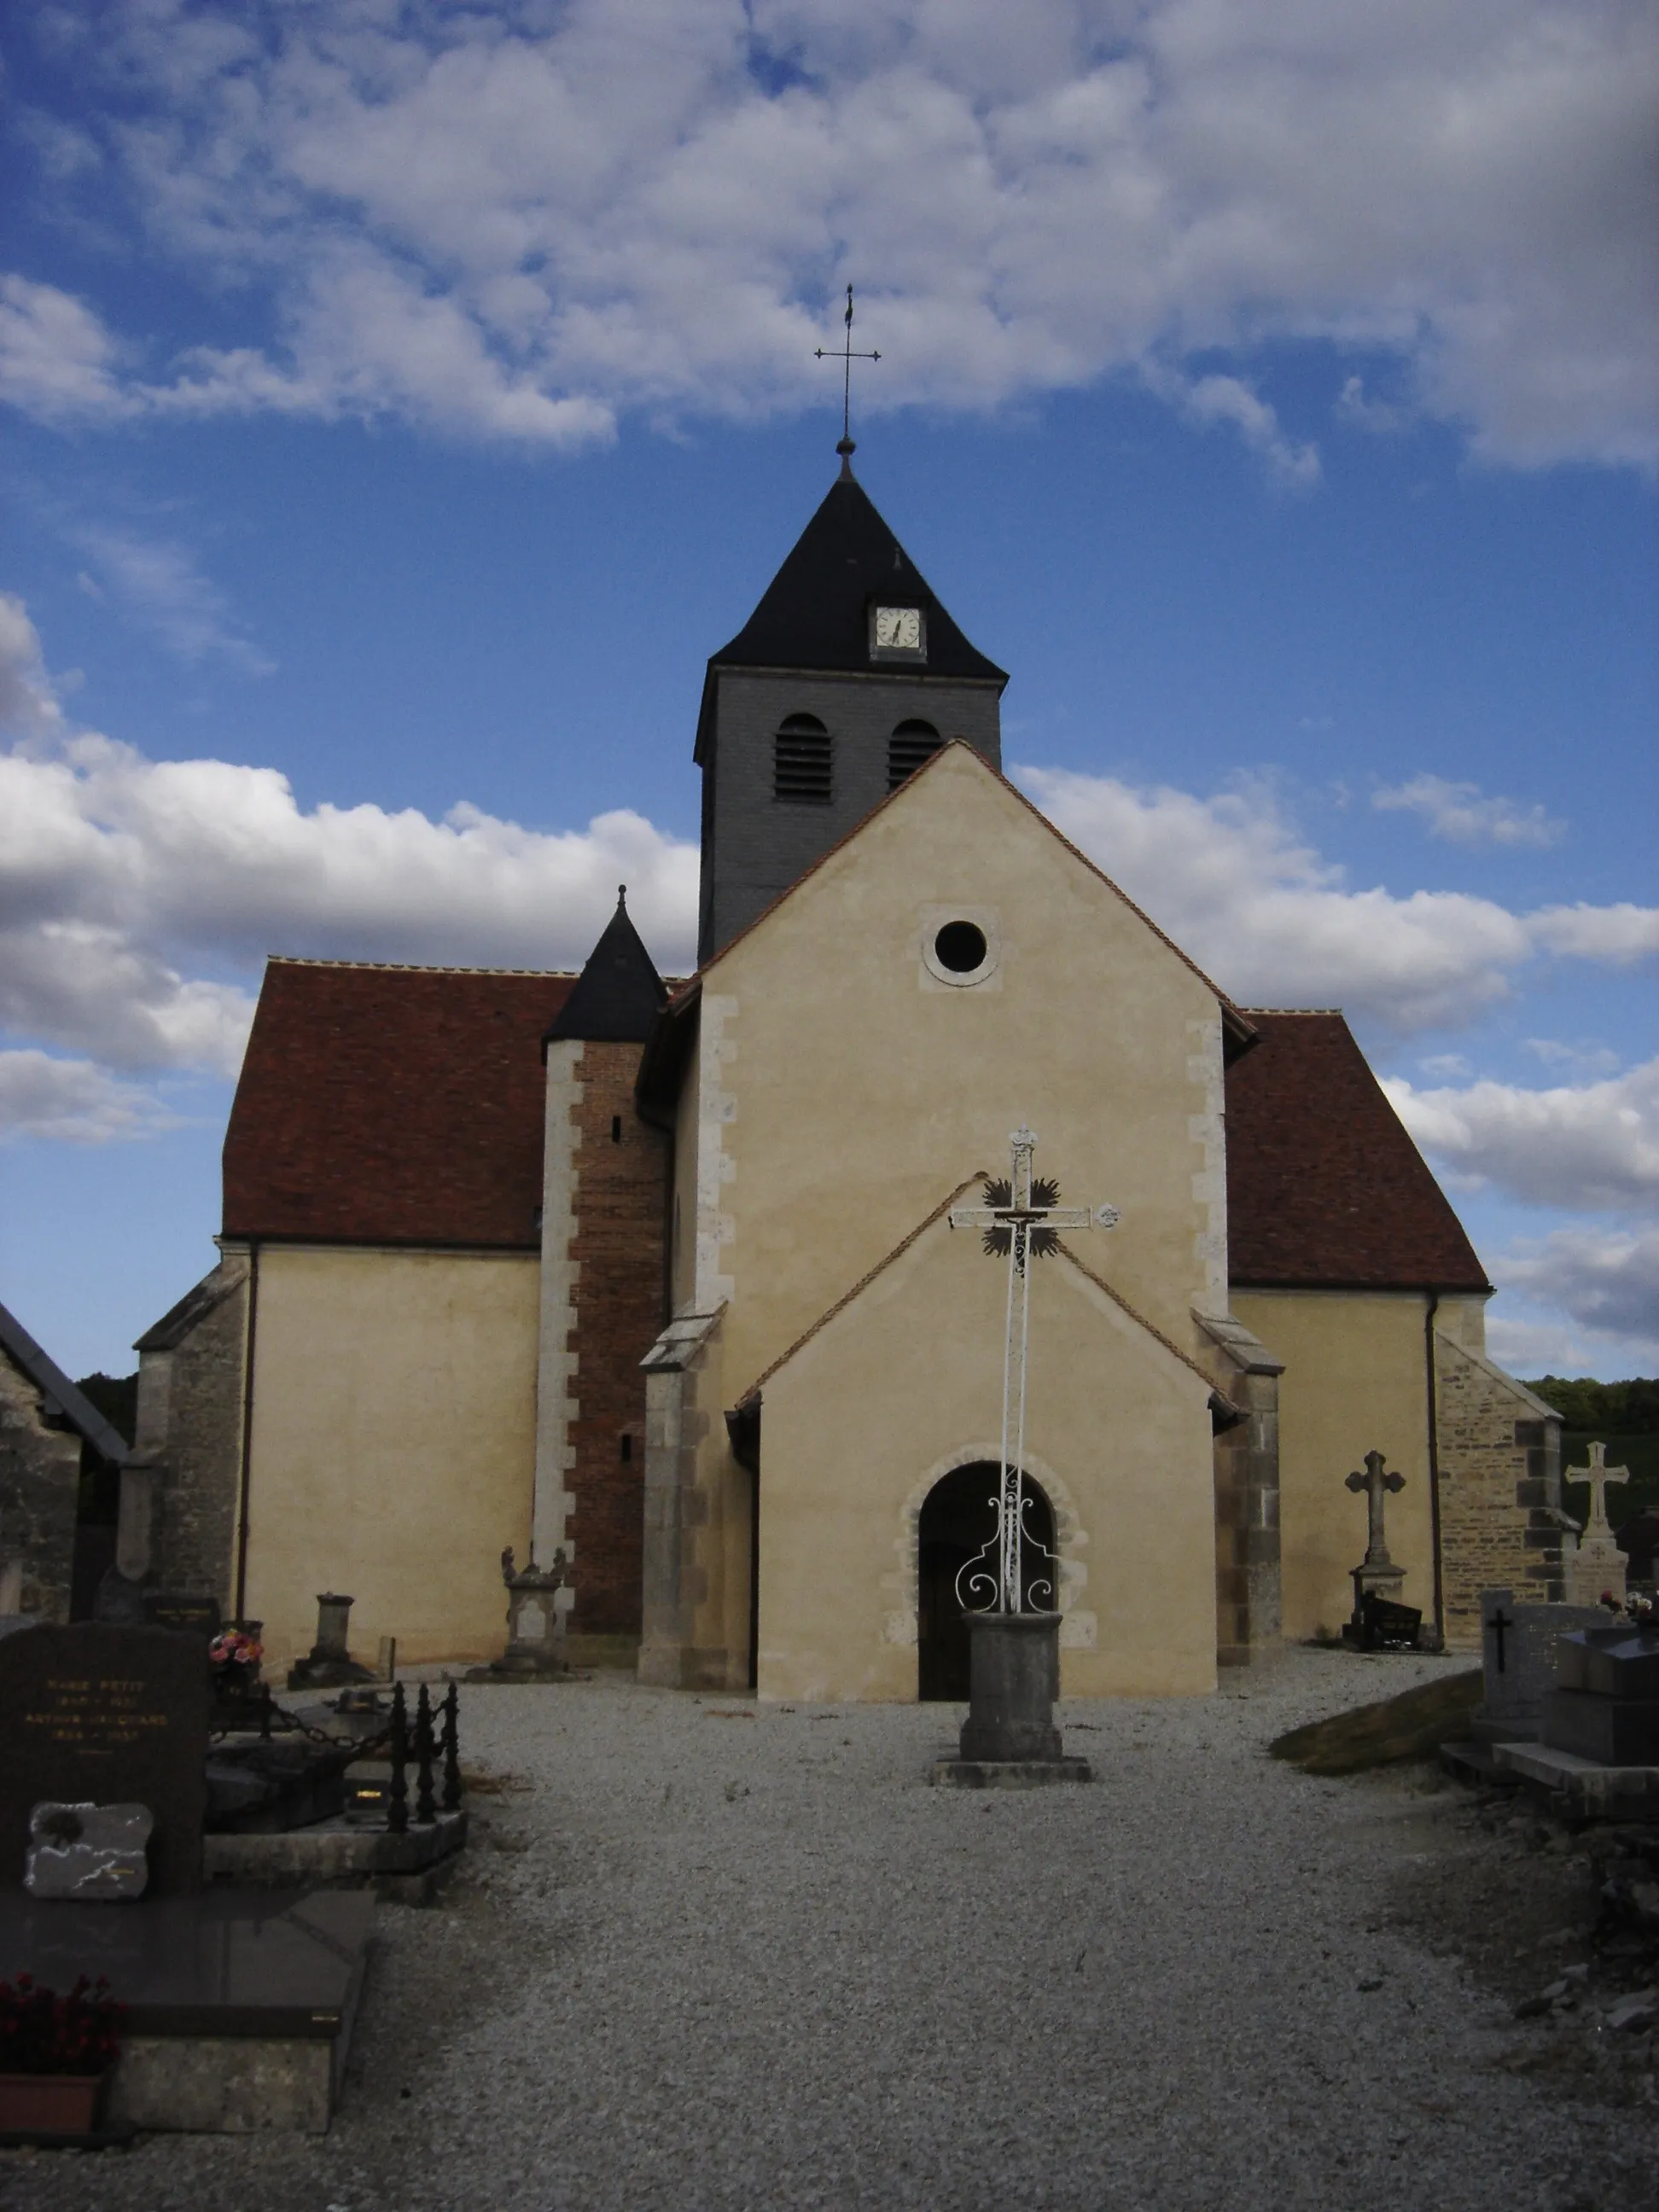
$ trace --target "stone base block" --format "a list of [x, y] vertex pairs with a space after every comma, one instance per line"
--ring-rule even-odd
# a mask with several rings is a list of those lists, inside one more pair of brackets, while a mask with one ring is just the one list
[[565, 1659], [527, 1660], [508, 1656], [484, 1666], [470, 1668], [464, 1678], [469, 1684], [517, 1684], [568, 1681], [581, 1679]]
[[1062, 1756], [1054, 1758], [1000, 1761], [957, 1758], [938, 1760], [931, 1768], [930, 1781], [936, 1785], [981, 1790], [989, 1789], [1024, 1790], [1057, 1784], [1081, 1784], [1093, 1781], [1093, 1769], [1086, 1759]]
[[347, 2038], [149, 2037], [139, 2035], [124, 2040], [111, 2094], [111, 2120], [143, 2130], [232, 2134], [276, 2131], [327, 2132], [337, 2091]]
[[1565, 1689], [1549, 1692], [1543, 1700], [1542, 1740], [1547, 1747], [1609, 1765], [1659, 1766], [1659, 1699], [1620, 1699], [1584, 1690]]
[[347, 1658], [314, 1654], [293, 1663], [286, 1678], [286, 1688], [290, 1691], [344, 1687], [374, 1683], [379, 1679], [373, 1669]]
[[232, 1881], [242, 1887], [366, 1888], [390, 1902], [425, 1903], [453, 1870], [467, 1837], [467, 1814], [461, 1811], [440, 1814], [432, 1824], [414, 1823], [402, 1835], [338, 1819], [309, 1828], [276, 1833], [218, 1833], [204, 1837], [204, 1875], [208, 1881]]
[[1518, 1742], [1492, 1747], [1494, 1762], [1530, 1784], [1545, 1788], [1572, 1811], [1588, 1818], [1629, 1818], [1659, 1811], [1659, 1766], [1613, 1766], [1537, 1743]]

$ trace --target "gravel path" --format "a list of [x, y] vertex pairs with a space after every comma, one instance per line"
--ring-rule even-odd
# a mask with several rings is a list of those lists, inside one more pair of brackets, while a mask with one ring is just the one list
[[1423, 2205], [1577, 2212], [1654, 2204], [1652, 2108], [1610, 2112], [1512, 2069], [1518, 2029], [1504, 2002], [1389, 1905], [1395, 1875], [1469, 1844], [1467, 1802], [1392, 1780], [1314, 1781], [1261, 1756], [1280, 1729], [1422, 1680], [1449, 1662], [1295, 1651], [1212, 1699], [1066, 1705], [1067, 1744], [1096, 1761], [1096, 1785], [1014, 1795], [931, 1789], [922, 1778], [957, 1717], [943, 1707], [787, 1708], [645, 1690], [618, 1678], [555, 1688], [464, 1691], [463, 1750], [496, 1786], [475, 1798], [476, 1849], [441, 1910], [385, 1909], [347, 2098], [328, 2138], [150, 2138], [120, 2156], [0, 2153], [0, 2203], [24, 2212], [655, 2212], [655, 2208], [1053, 2206], [1099, 2212], [1292, 2212]]

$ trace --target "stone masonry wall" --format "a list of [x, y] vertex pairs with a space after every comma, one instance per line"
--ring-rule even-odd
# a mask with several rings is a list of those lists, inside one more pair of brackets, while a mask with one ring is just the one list
[[576, 1106], [574, 1280], [575, 1415], [568, 1431], [574, 1460], [568, 1477], [574, 1604], [567, 1626], [571, 1635], [636, 1637], [640, 1634], [647, 1390], [641, 1364], [666, 1320], [665, 1242], [668, 1139], [635, 1112], [634, 1085], [642, 1048], [635, 1043], [584, 1043], [576, 1072], [581, 1094]]
[[234, 1605], [235, 1542], [240, 1471], [250, 1266], [246, 1249], [232, 1247], [212, 1273], [140, 1342], [140, 1387], [134, 1462], [159, 1468], [158, 1510], [153, 1526], [150, 1580], [169, 1589], [213, 1593], [228, 1615]]
[[65, 1623], [69, 1620], [82, 1448], [81, 1437], [74, 1430], [50, 1428], [41, 1415], [40, 1391], [33, 1381], [0, 1352], [0, 1608], [36, 1615], [42, 1622]]
[[1284, 1366], [1234, 1316], [1194, 1316], [1218, 1354], [1216, 1371], [1221, 1393], [1237, 1413], [1217, 1430], [1213, 1442], [1218, 1665], [1244, 1666], [1278, 1643], [1281, 1631], [1281, 1574], [1279, 1452], [1279, 1380]]
[[1443, 1574], [1447, 1648], [1479, 1650], [1481, 1640], [1479, 1594], [1482, 1589], [1510, 1588], [1517, 1601], [1561, 1602], [1564, 1596], [1563, 1538], [1571, 1526], [1561, 1510], [1559, 1417], [1486, 1358], [1437, 1331], [1435, 1343]]

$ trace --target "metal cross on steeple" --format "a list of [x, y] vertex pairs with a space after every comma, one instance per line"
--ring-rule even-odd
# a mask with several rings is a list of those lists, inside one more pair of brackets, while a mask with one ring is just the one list
[[[1000, 1473], [996, 1536], [998, 1569], [991, 1608], [1011, 1613], [1024, 1609], [1022, 1566], [1027, 1357], [1029, 1346], [1030, 1261], [1058, 1250], [1060, 1230], [1110, 1229], [1121, 1218], [1115, 1207], [1060, 1206], [1056, 1182], [1031, 1176], [1032, 1158], [1037, 1139], [1027, 1127], [1011, 1133], [1012, 1174], [1007, 1182], [987, 1181], [983, 1206], [951, 1207], [948, 1218], [951, 1228], [981, 1228], [986, 1253], [1008, 1259]], [[991, 1587], [991, 1577], [969, 1573], [969, 1587]]]
[[851, 347], [851, 339], [854, 313], [853, 285], [849, 283], [847, 288], [847, 303], [843, 318], [846, 333], [843, 348], [839, 349], [816, 349], [814, 356], [821, 361], [825, 358], [842, 358], [844, 365], [843, 433], [836, 450], [842, 458], [843, 474], [850, 474], [849, 459], [856, 447], [850, 435], [850, 362], [854, 358], [878, 361], [882, 356], [878, 351], [857, 351]]

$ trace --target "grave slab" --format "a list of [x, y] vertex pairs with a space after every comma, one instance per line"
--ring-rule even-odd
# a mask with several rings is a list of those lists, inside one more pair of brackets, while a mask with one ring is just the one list
[[79, 1974], [104, 1975], [128, 2010], [109, 2111], [110, 2120], [148, 2129], [238, 2133], [280, 2129], [325, 2131], [337, 2097], [362, 1988], [374, 1903], [362, 1893], [326, 1892], [294, 1895], [216, 1888], [199, 1896], [147, 1899], [119, 1911], [80, 1903], [37, 1903], [19, 1892], [0, 1896], [0, 1978], [27, 1972], [53, 1988], [69, 1988]]

